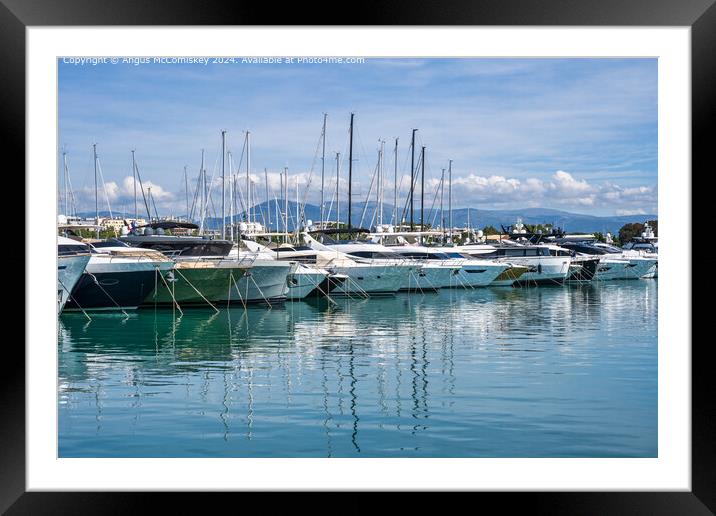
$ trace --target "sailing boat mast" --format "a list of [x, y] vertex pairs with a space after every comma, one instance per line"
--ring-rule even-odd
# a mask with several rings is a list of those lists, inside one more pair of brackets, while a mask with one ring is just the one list
[[271, 218], [270, 216], [271, 212], [270, 205], [269, 190], [268, 177], [267, 168], [264, 169], [265, 177], [265, 185], [266, 201], [266, 205], [268, 221], [268, 229], [270, 232], [271, 226]]
[[[424, 186], [425, 164], [425, 146], [422, 146], [421, 151], [421, 212], [420, 225], [421, 231], [424, 231]], [[421, 240], [422, 242], [422, 235]]]
[[185, 189], [186, 205], [186, 218], [188, 222], [189, 220], [189, 201], [188, 182], [187, 169], [187, 165], [185, 165], [184, 168]]
[[63, 170], [64, 172], [63, 176], [64, 188], [64, 214], [68, 216], [68, 173], [69, 175], [67, 163], [66, 153], [63, 149], [62, 157], [63, 155]]
[[340, 152], [337, 152], [336, 155], [336, 214], [337, 212], [336, 221], [336, 227], [338, 230], [340, 223], [340, 208], [339, 185], [339, 177], [340, 167], [339, 169], [340, 161]]
[[284, 167], [284, 223], [285, 243], [289, 242], [288, 241], [288, 167]]
[[448, 186], [449, 184], [448, 193], [448, 200], [449, 222], [449, 232], [448, 237], [450, 242], [452, 243], [452, 230], [453, 226], [452, 215], [451, 192], [451, 188], [452, 184], [451, 178], [452, 164], [453, 160], [449, 160], [448, 177]]
[[415, 134], [418, 129], [412, 129], [411, 146], [411, 163], [410, 186], [409, 194], [410, 200], [410, 226], [411, 232], [414, 228], [414, 177], [415, 169], [414, 171], [415, 143]]
[[230, 239], [233, 243], [234, 235], [234, 181], [232, 180], [233, 176], [232, 172], [233, 168], [232, 157], [231, 151], [228, 151], [229, 171], [229, 201], [230, 223], [230, 227], [229, 231], [230, 235]]
[[321, 190], [320, 213], [320, 228], [324, 230], [324, 185], [325, 163], [326, 132], [327, 113], [324, 113], [322, 136], [322, 156], [321, 179]]
[[226, 131], [222, 129], [221, 133], [222, 141], [222, 192], [221, 215], [222, 218], [221, 223], [222, 230], [221, 235], [221, 239], [225, 239], [226, 228], [225, 211], [225, 158], [226, 154], [225, 149]]
[[246, 197], [247, 201], [246, 205], [247, 219], [247, 223], [251, 223], [250, 191], [251, 187], [250, 182], [250, 133], [247, 129], [246, 134], [247, 162], [246, 169]]
[[378, 203], [377, 207], [378, 211], [378, 224], [381, 225], [383, 224], [383, 198], [384, 176], [383, 171], [384, 155], [385, 141], [381, 141], [380, 153], [379, 160], [379, 174], [377, 196]]
[[440, 226], [442, 231], [443, 237], [444, 241], [445, 230], [444, 225], [445, 220], [444, 216], [443, 205], [444, 182], [445, 176], [445, 168], [443, 168], [441, 173], [440, 190]]
[[95, 197], [95, 210], [96, 238], [100, 239], [99, 238], [99, 223], [98, 200], [98, 196], [97, 173], [97, 161], [96, 142], [93, 146], [94, 170]]
[[201, 188], [200, 195], [200, 223], [199, 234], [203, 236], [204, 228], [204, 218], [206, 198], [205, 178], [204, 161], [204, 148], [201, 151], [201, 157], [200, 176], [199, 187]]
[[351, 113], [349, 134], [350, 132], [349, 149], [349, 166], [348, 189], [348, 212], [347, 227], [349, 231], [352, 227], [351, 220], [351, 215], [352, 201], [351, 197], [352, 193], [352, 166], [353, 144], [353, 135], [354, 113]]
[[400, 224], [397, 219], [397, 207], [398, 185], [397, 175], [398, 169], [398, 139], [396, 136], [395, 140], [394, 157], [394, 194], [393, 217], [393, 223], [396, 227]]

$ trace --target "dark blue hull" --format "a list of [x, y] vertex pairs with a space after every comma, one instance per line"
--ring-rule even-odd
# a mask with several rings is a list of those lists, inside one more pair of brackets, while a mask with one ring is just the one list
[[65, 306], [65, 310], [101, 310], [133, 309], [139, 306], [154, 290], [156, 281], [162, 281], [156, 275], [156, 271], [135, 271], [131, 272], [123, 272], [101, 273], [94, 274], [101, 288], [96, 283], [92, 276], [85, 271], [73, 290], [72, 295]]

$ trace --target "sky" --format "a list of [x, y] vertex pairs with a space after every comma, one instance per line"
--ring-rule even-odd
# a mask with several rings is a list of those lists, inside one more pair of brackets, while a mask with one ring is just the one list
[[322, 123], [327, 113], [325, 179], [327, 204], [335, 188], [336, 152], [341, 154], [340, 203], [346, 203], [348, 170], [348, 132], [350, 113], [355, 113], [353, 179], [353, 202], [365, 201], [376, 166], [381, 140], [385, 142], [384, 169], [385, 203], [392, 203], [394, 187], [394, 145], [398, 137], [399, 207], [404, 203], [409, 183], [411, 131], [416, 128], [416, 156], [425, 145], [425, 199], [433, 198], [448, 160], [452, 160], [453, 206], [486, 209], [552, 208], [595, 215], [657, 214], [657, 59], [510, 59], [502, 58], [458, 59], [374, 58], [355, 63], [260, 63], [243, 61], [186, 64], [166, 63], [81, 63], [58, 59], [58, 177], [63, 197], [62, 155], [65, 151], [78, 211], [94, 211], [94, 176], [92, 144], [97, 144], [100, 178], [100, 209], [134, 213], [131, 149], [135, 154], [144, 187], [150, 186], [160, 215], [178, 215], [186, 213], [185, 165], [191, 197], [200, 168], [202, 148], [215, 206], [221, 206], [221, 130], [225, 130], [234, 173], [240, 173], [239, 187], [244, 188], [246, 179], [245, 131], [250, 131], [251, 176], [259, 203], [265, 200], [265, 180], [267, 176], [271, 198], [280, 196], [280, 172], [288, 166], [292, 199], [298, 182], [300, 198], [317, 204], [320, 194]]

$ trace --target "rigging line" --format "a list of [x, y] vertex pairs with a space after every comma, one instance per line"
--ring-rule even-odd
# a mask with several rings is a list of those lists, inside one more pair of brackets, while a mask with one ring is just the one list
[[208, 214], [208, 208], [210, 202], [213, 210], [214, 218], [216, 217], [216, 210], [213, 203], [212, 194], [214, 190], [214, 178], [217, 172], [221, 146], [221, 140], [220, 138], [216, 153], [215, 162], [212, 170], [212, 174], [209, 180], [209, 187], [207, 195], [207, 201], [204, 206], [203, 209], [202, 219], [206, 220], [205, 219]]
[[[410, 206], [411, 202], [413, 202], [413, 198], [411, 196], [407, 196], [401, 218], [401, 221], [404, 220]], [[415, 173], [412, 178], [412, 188], [414, 193], [419, 174]], [[421, 163], [421, 154], [418, 154], [418, 159], [416, 163], [415, 168], [417, 171], [420, 167]]]
[[148, 218], [148, 222], [151, 221], [151, 214], [145, 193], [142, 180], [140, 175], [138, 163], [135, 158], [134, 165], [141, 192], [144, 204], [147, 211]]
[[367, 209], [368, 201], [370, 197], [372, 192], [373, 186], [378, 170], [378, 164], [376, 164], [371, 180], [368, 193], [361, 214], [360, 222], [359, 223], [359, 227], [362, 227], [363, 220]]
[[191, 207], [189, 218], [190, 221], [194, 220], [194, 216], [196, 205], [198, 198], [199, 189], [200, 181], [201, 180], [197, 179], [196, 186], [194, 189], [194, 192]]
[[431, 227], [435, 227], [434, 222], [435, 218], [437, 215], [437, 210], [433, 213], [439, 192], [441, 184], [441, 182], [438, 182], [436, 186], [435, 193], [430, 210], [428, 211], [429, 215], [428, 219], [431, 226]]
[[244, 215], [244, 218], [247, 220], [245, 216], [246, 214], [246, 208], [244, 205], [243, 201], [244, 197], [243, 196], [243, 192], [241, 188], [240, 181], [237, 181], [236, 186], [238, 193], [236, 196], [239, 198], [238, 200], [240, 204], [240, 207], [242, 211], [241, 215]]
[[98, 156], [97, 160], [98, 170], [101, 182], [102, 182], [103, 189], [105, 196], [105, 198], [110, 216], [110, 220], [114, 218], [112, 212], [108, 195], [107, 190], [106, 184], [103, 176], [100, 158]]

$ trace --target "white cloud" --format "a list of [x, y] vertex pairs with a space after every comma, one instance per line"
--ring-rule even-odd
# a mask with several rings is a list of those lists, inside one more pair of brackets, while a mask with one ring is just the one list
[[616, 214], [621, 216], [640, 215], [646, 214], [646, 211], [642, 209], [635, 209], [631, 210], [627, 209], [618, 209], [620, 210], [616, 210]]

